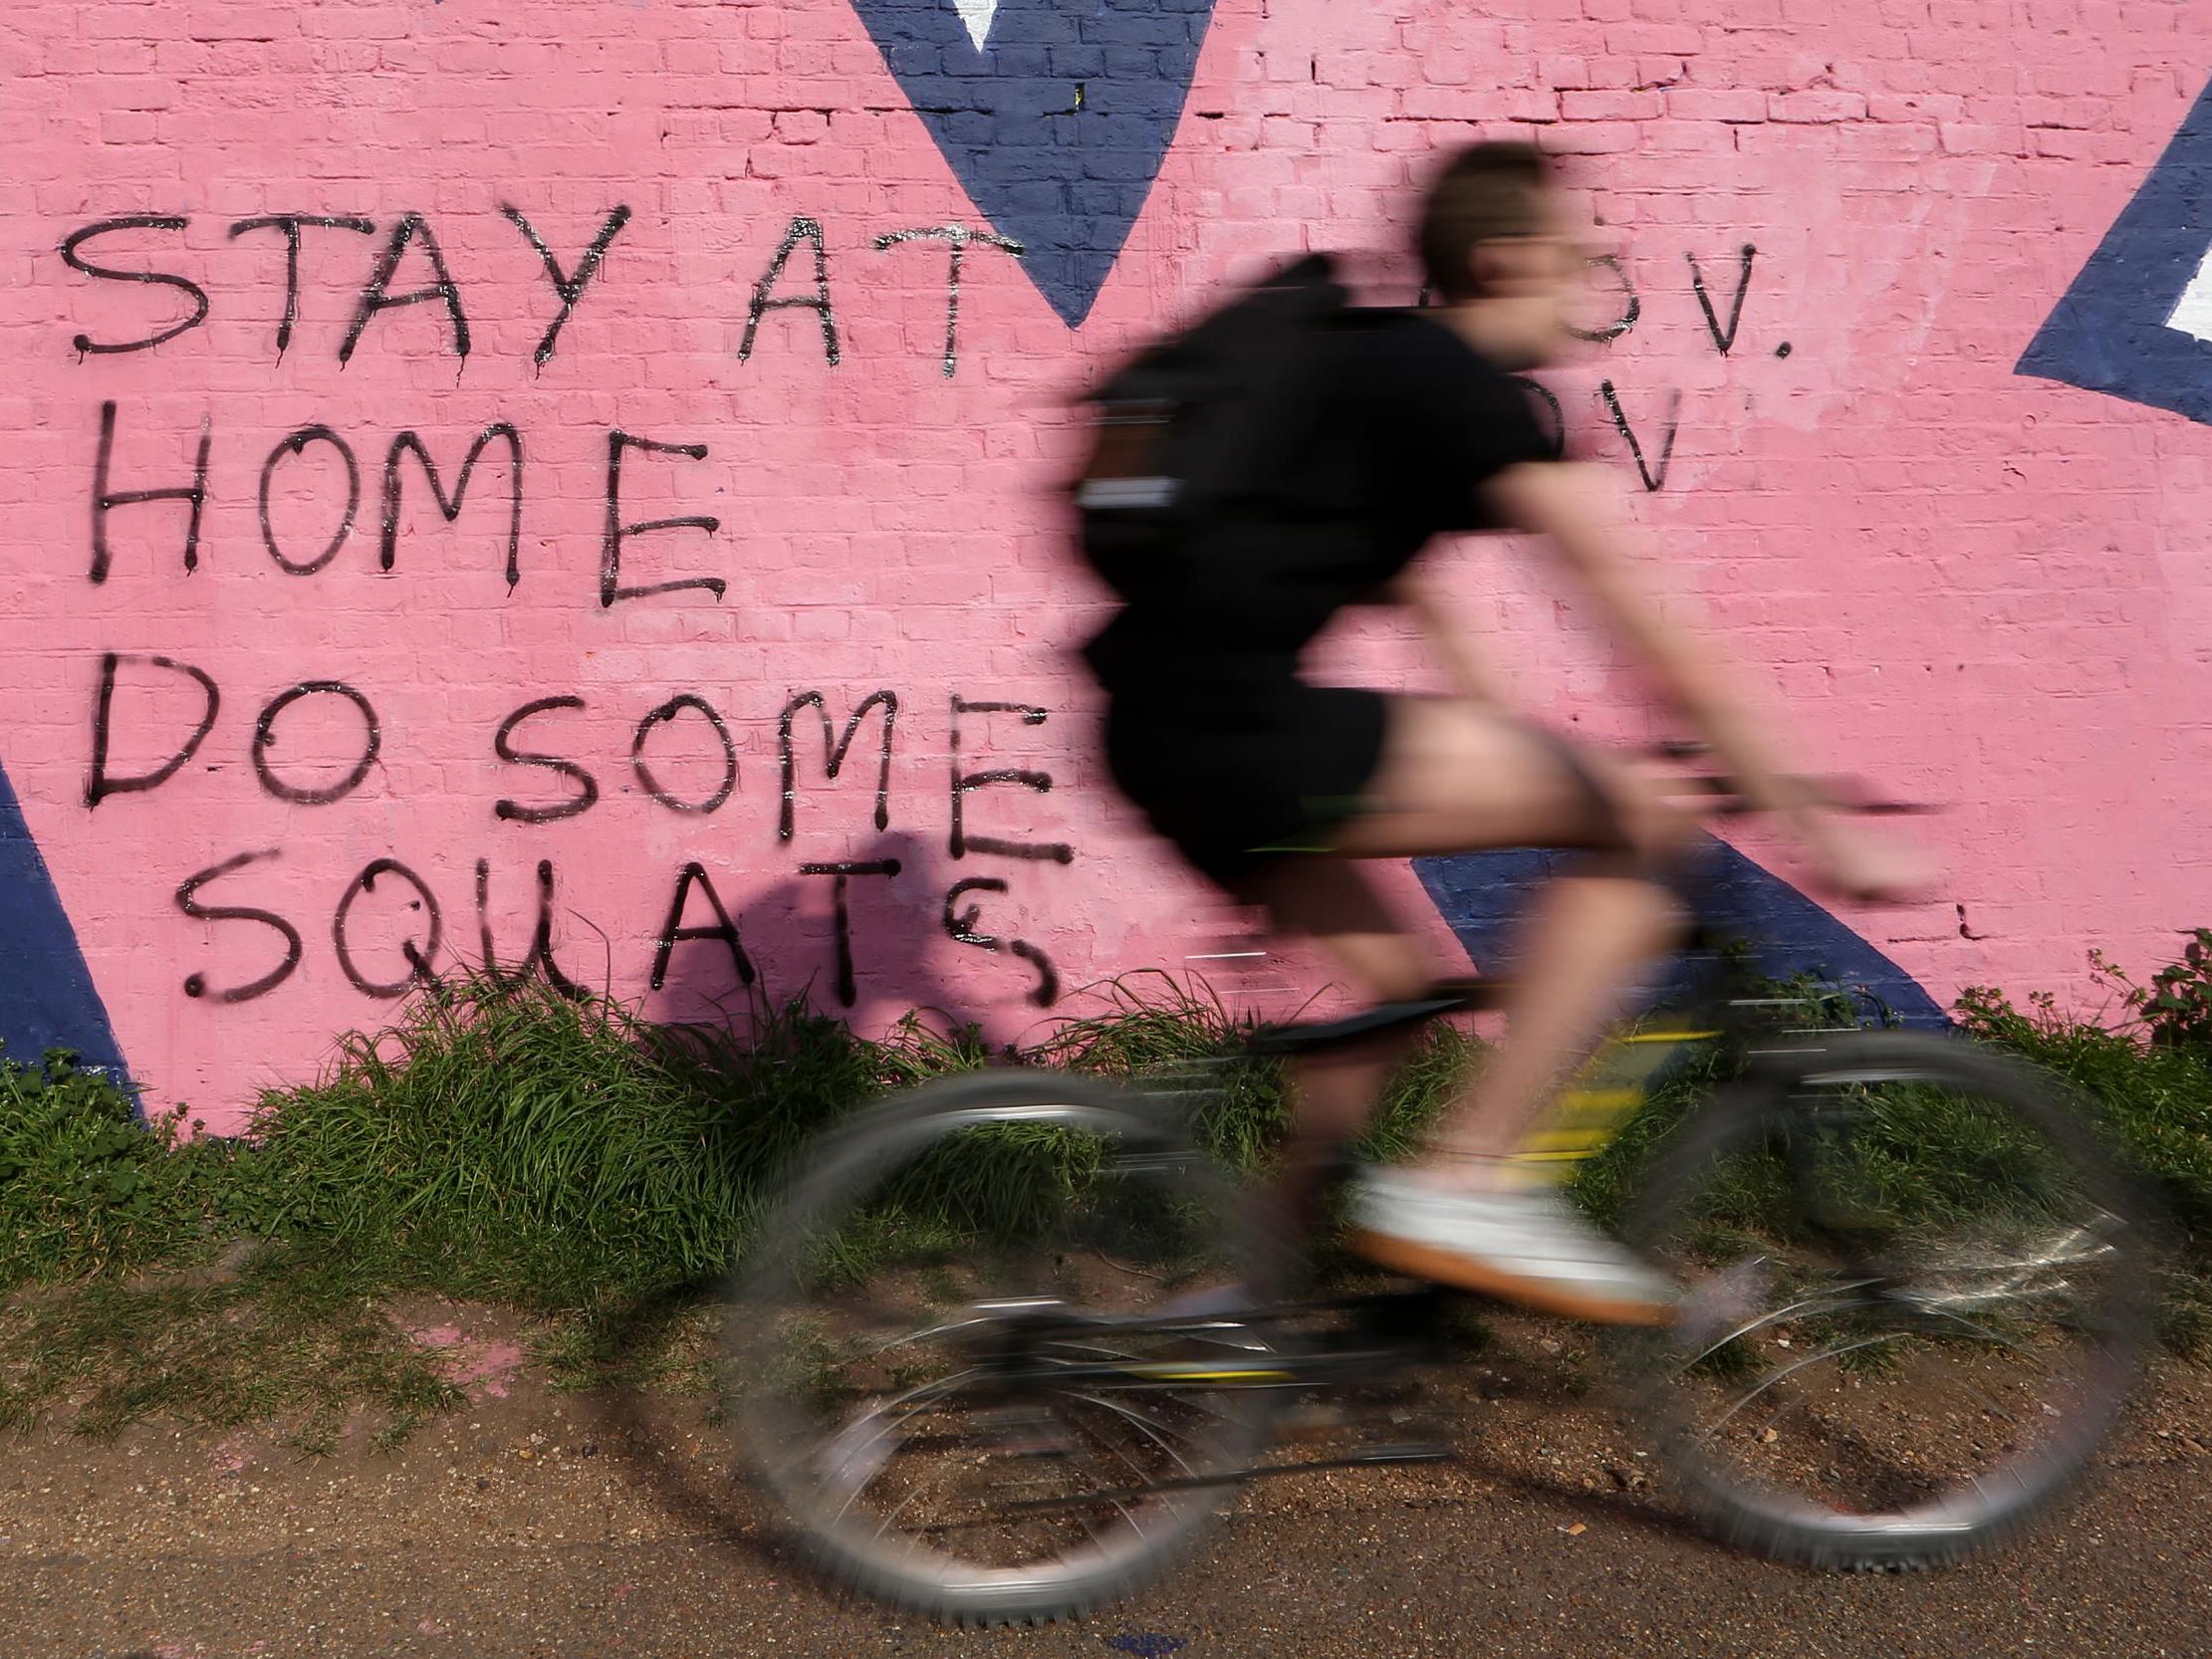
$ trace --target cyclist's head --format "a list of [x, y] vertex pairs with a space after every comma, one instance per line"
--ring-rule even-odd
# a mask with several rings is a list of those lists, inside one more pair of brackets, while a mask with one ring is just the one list
[[1520, 141], [1489, 141], [1468, 146], [1450, 157], [1430, 185], [1417, 230], [1416, 246], [1431, 294], [1446, 306], [1482, 305], [1493, 311], [1514, 352], [1532, 363], [1549, 359], [1566, 342], [1570, 302], [1586, 265], [1586, 252], [1568, 230], [1568, 213], [1547, 159], [1534, 145]]

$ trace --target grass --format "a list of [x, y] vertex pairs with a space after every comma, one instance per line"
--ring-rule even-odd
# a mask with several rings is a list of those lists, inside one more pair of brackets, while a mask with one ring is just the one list
[[[1163, 976], [1138, 976], [1104, 990], [1098, 1009], [1019, 1057], [990, 1051], [973, 1031], [939, 1032], [915, 1017], [874, 1041], [798, 1006], [759, 1010], [745, 1034], [656, 1026], [605, 1001], [572, 1001], [537, 983], [460, 982], [417, 997], [390, 1031], [347, 1038], [324, 1078], [262, 1098], [245, 1137], [201, 1137], [180, 1113], [143, 1125], [115, 1085], [55, 1055], [33, 1065], [0, 1059], [0, 1430], [55, 1416], [88, 1433], [110, 1433], [150, 1414], [216, 1426], [277, 1418], [305, 1448], [327, 1446], [349, 1412], [365, 1410], [390, 1435], [454, 1400], [436, 1365], [382, 1311], [395, 1296], [422, 1294], [500, 1304], [530, 1316], [536, 1353], [564, 1382], [693, 1386], [704, 1378], [706, 1342], [696, 1292], [746, 1246], [784, 1169], [822, 1130], [887, 1089], [1009, 1059], [1129, 1078], [1187, 1097], [1200, 1144], [1241, 1172], [1264, 1166], [1287, 1121], [1280, 1066], [1240, 1054], [1247, 1019]], [[2115, 1030], [2064, 1020], [2045, 999], [2022, 1011], [1994, 993], [1974, 992], [1960, 1004], [1965, 1029], [2049, 1068], [2095, 1101], [2181, 1225], [2191, 1270], [2173, 1286], [2171, 1327], [2177, 1346], [2212, 1344], [2212, 1045], [2139, 1019]], [[895, 1224], [911, 1229], [987, 1216], [1017, 1232], [1066, 1202], [1088, 1172], [1065, 1138], [1018, 1130], [975, 1137], [963, 1155], [923, 1165], [901, 1195]], [[1985, 1193], [2008, 1149], [1975, 1143], [1937, 1111], [1899, 1108], [1877, 1176], [1892, 1203], [1934, 1204]], [[1727, 1066], [1708, 1051], [1661, 1083], [1605, 1154], [1581, 1169], [1576, 1195], [1601, 1218], [1617, 1214], [1648, 1155]], [[1399, 1067], [1359, 1152], [1383, 1159], [1404, 1155], [1480, 1054], [1476, 1040], [1436, 1026]], [[1754, 1231], [1772, 1211], [1773, 1194], [1748, 1176], [1724, 1221]], [[1812, 1014], [1831, 1015], [1817, 987], [1798, 986]], [[274, 1241], [241, 1263], [235, 1240]]]
[[537, 985], [506, 989], [480, 982], [422, 1000], [395, 1032], [347, 1040], [333, 1073], [318, 1085], [268, 1096], [252, 1121], [253, 1159], [277, 1178], [283, 1197], [272, 1224], [281, 1235], [345, 1253], [365, 1277], [393, 1285], [510, 1304], [535, 1311], [628, 1303], [715, 1275], [755, 1224], [755, 1208], [786, 1162], [827, 1124], [877, 1092], [985, 1058], [973, 1041], [938, 1039], [915, 1021], [875, 1044], [796, 1008], [764, 1013], [743, 1043], [721, 1033], [647, 1026], [618, 1006], [571, 1001]]
[[397, 1440], [430, 1415], [462, 1402], [431, 1354], [405, 1339], [358, 1281], [320, 1265], [267, 1259], [244, 1275], [216, 1282], [191, 1273], [125, 1279], [104, 1276], [15, 1296], [0, 1307], [0, 1431], [27, 1428], [58, 1404], [69, 1407], [73, 1429], [92, 1436], [107, 1436], [153, 1415], [215, 1429], [275, 1421], [290, 1444], [310, 1453], [331, 1450], [350, 1418], [365, 1413], [382, 1440]]

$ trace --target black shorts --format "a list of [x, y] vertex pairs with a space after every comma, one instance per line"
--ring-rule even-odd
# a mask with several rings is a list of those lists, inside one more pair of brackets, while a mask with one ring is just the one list
[[1363, 810], [1382, 755], [1388, 699], [1370, 690], [1317, 687], [1289, 679], [1260, 693], [1229, 700], [1190, 698], [1171, 703], [1116, 697], [1107, 708], [1105, 734], [1107, 765], [1118, 787], [1195, 868], [1236, 897], [1248, 898], [1254, 877], [1282, 855], [1333, 850], [1333, 832]]

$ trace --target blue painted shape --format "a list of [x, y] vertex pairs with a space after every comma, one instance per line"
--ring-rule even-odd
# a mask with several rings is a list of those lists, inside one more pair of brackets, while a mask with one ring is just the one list
[[1188, 1644], [1185, 1639], [1153, 1632], [1140, 1632], [1128, 1631], [1106, 1639], [1106, 1645], [1135, 1659], [1164, 1659], [1165, 1655], [1178, 1651]]
[[2165, 325], [2212, 243], [2212, 85], [2208, 85], [2175, 137], [2020, 358], [2015, 372], [2058, 380], [2212, 423], [2212, 345]]
[[[1748, 939], [1759, 971], [1781, 980], [1802, 972], [1863, 993], [1907, 1026], [1940, 1027], [1949, 1023], [1943, 1008], [1904, 970], [1812, 899], [1723, 842], [1708, 838], [1696, 877], [1699, 906], [1709, 926], [1722, 937]], [[1576, 854], [1525, 848], [1416, 859], [1413, 867], [1431, 897], [1481, 973], [1511, 975], [1516, 926], [1531, 889]], [[1679, 968], [1649, 991], [1656, 1001], [1680, 991], [1683, 977]]]
[[4, 768], [0, 768], [0, 1038], [10, 1059], [35, 1062], [53, 1047], [76, 1051], [86, 1068], [99, 1067], [121, 1080], [125, 1073], [112, 1027], [48, 868], [32, 836]]
[[952, 0], [854, 0], [887, 64], [973, 201], [998, 232], [1023, 244], [1025, 269], [1047, 300], [1072, 328], [1085, 319], [1145, 201], [1179, 121], [1214, 0], [1000, 0], [980, 49]]

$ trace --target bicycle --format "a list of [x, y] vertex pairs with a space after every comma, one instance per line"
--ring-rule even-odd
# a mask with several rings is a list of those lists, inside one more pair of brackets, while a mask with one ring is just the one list
[[[1189, 1100], [1057, 1071], [1012, 1069], [942, 1078], [862, 1112], [822, 1147], [775, 1213], [737, 1284], [723, 1353], [749, 1461], [792, 1521], [812, 1566], [843, 1588], [951, 1622], [1045, 1622], [1117, 1598], [1157, 1575], [1198, 1540], [1222, 1497], [1244, 1482], [1316, 1469], [1448, 1457], [1441, 1440], [1381, 1440], [1339, 1458], [1261, 1463], [1286, 1404], [1322, 1391], [1390, 1384], [1427, 1357], [1457, 1295], [1403, 1283], [1375, 1294], [1292, 1301], [1300, 1255], [1285, 1241], [1241, 1228], [1227, 1171], [1193, 1143]], [[1949, 1036], [1851, 1028], [1792, 1029], [1770, 999], [1730, 998], [1708, 971], [1699, 990], [1624, 1030], [1594, 1063], [1542, 1150], [1569, 1168], [1619, 1135], [1671, 1062], [1718, 1043], [1739, 1053], [1744, 1067], [1660, 1138], [1622, 1232], [1684, 1289], [1672, 1326], [1616, 1332], [1616, 1366], [1695, 1516], [1725, 1540], [1771, 1557], [1831, 1568], [1895, 1568], [1951, 1562], [2024, 1525], [2074, 1484], [2111, 1424], [2148, 1356], [2158, 1249], [2151, 1213], [2079, 1104], [2038, 1071]], [[1334, 1022], [1261, 1033], [1256, 1051], [1285, 1058], [1493, 1004], [1499, 987], [1479, 980]], [[1723, 778], [1694, 781], [1718, 813], [1741, 811]], [[1708, 935], [1684, 951], [1711, 969], [1720, 953]]]

